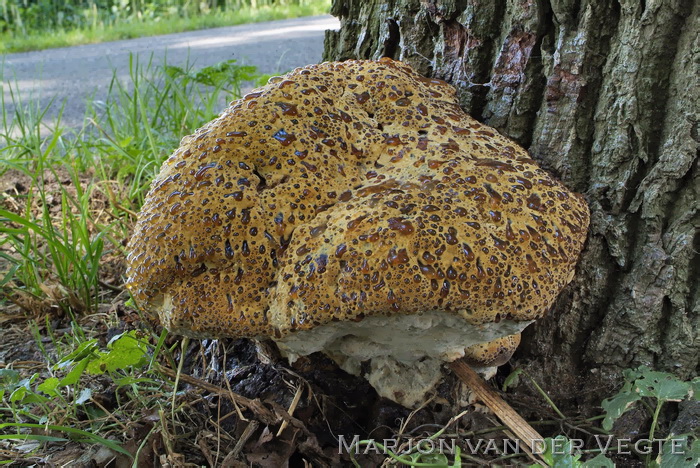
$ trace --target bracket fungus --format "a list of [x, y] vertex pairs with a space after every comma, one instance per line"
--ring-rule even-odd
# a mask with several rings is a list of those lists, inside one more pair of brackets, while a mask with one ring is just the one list
[[584, 200], [536, 165], [523, 148], [462, 112], [453, 88], [441, 80], [423, 78], [402, 62], [386, 59], [318, 64], [299, 68], [234, 102], [219, 117], [183, 140], [180, 147], [165, 161], [146, 198], [129, 245], [127, 285], [137, 302], [175, 333], [196, 337], [270, 337], [291, 357], [324, 351], [350, 373], [363, 373], [380, 394], [408, 406], [415, 406], [439, 380], [441, 364], [467, 355], [472, 365], [493, 366], [505, 362], [518, 344], [520, 331], [548, 310], [563, 287], [570, 281], [586, 236], [590, 213]]

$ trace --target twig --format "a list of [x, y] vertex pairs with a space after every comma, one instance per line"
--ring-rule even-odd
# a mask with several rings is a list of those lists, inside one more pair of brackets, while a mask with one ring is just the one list
[[[300, 400], [303, 390], [303, 386], [299, 385], [294, 396], [289, 408], [287, 412], [291, 416], [292, 416]], [[288, 421], [283, 421], [275, 437], [280, 437], [288, 425]]]
[[539, 461], [533, 454], [539, 453], [540, 447], [536, 443], [545, 439], [531, 426], [509, 405], [472, 369], [463, 360], [458, 360], [448, 364], [454, 373], [474, 392], [475, 396], [485, 404], [504, 424], [510, 428], [517, 438], [521, 440], [530, 450], [529, 456], [537, 462], [544, 461], [541, 457]]
[[249, 439], [255, 432], [258, 428], [260, 423], [254, 420], [247, 425], [233, 449], [230, 455], [223, 460], [222, 465], [229, 460], [229, 456], [232, 459], [236, 459], [242, 450], [244, 446]]

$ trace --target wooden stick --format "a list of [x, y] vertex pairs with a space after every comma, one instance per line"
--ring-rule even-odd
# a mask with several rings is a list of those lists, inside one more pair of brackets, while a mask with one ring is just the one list
[[[303, 389], [303, 386], [300, 384], [297, 388], [295, 394], [288, 410], [288, 415], [292, 416], [300, 400]], [[286, 420], [282, 422], [282, 423], [275, 437], [280, 437], [285, 429], [288, 425], [288, 421]]]
[[[544, 461], [540, 454], [544, 438], [530, 425], [507, 403], [467, 364], [463, 360], [458, 360], [448, 364], [451, 369], [474, 393], [477, 398], [481, 401], [507, 426], [508, 426], [518, 439], [526, 445], [528, 454], [536, 461]], [[534, 453], [540, 459], [536, 459]]]

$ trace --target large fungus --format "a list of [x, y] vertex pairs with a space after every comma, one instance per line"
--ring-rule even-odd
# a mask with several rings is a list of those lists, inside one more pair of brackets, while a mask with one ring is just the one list
[[364, 373], [381, 394], [411, 407], [439, 380], [440, 363], [467, 355], [475, 364], [496, 365], [507, 360], [519, 341], [519, 331], [548, 310], [563, 287], [570, 281], [586, 235], [590, 215], [585, 201], [539, 167], [521, 147], [465, 114], [459, 107], [453, 88], [441, 80], [423, 78], [402, 62], [385, 60], [314, 64], [271, 79], [267, 85], [236, 101], [218, 118], [182, 140], [180, 147], [165, 161], [146, 198], [128, 249], [128, 286], [136, 300], [175, 333], [197, 337], [271, 337], [290, 357], [324, 351], [349, 372]]

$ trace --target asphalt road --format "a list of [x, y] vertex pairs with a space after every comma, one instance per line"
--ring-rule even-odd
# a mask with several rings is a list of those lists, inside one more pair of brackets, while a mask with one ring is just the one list
[[128, 81], [130, 53], [137, 54], [141, 63], [148, 61], [152, 55], [155, 64], [162, 64], [166, 56], [168, 64], [180, 66], [189, 61], [199, 68], [230, 59], [237, 59], [239, 64], [256, 65], [261, 73], [281, 73], [296, 67], [319, 62], [322, 55], [324, 30], [339, 28], [339, 21], [331, 15], [318, 16], [244, 25], [74, 47], [5, 55], [0, 70], [6, 109], [11, 118], [14, 107], [10, 98], [10, 89], [25, 103], [36, 100], [43, 106], [56, 99], [47, 117], [54, 120], [61, 103], [66, 101], [62, 120], [63, 126], [78, 126], [82, 123], [87, 99], [104, 100], [114, 70], [120, 80]]

